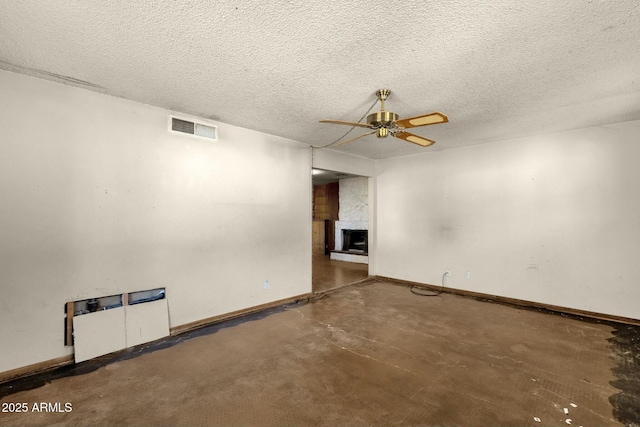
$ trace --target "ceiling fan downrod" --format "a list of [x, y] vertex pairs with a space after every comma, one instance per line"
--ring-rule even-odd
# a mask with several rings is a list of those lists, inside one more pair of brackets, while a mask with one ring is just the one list
[[384, 103], [390, 94], [390, 90], [388, 89], [380, 89], [375, 92], [377, 97], [381, 102], [381, 110], [385, 111], [384, 110]]

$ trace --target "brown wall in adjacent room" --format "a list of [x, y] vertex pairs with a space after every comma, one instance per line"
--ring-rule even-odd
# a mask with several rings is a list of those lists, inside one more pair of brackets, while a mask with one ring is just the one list
[[315, 185], [313, 191], [314, 196], [313, 201], [313, 221], [326, 220], [338, 221], [339, 201], [339, 182], [334, 183], [330, 183], [323, 185]]
[[312, 232], [313, 244], [313, 253], [328, 253], [328, 250], [333, 250], [333, 247], [326, 248], [328, 243], [332, 247], [334, 240], [332, 234], [327, 240], [326, 231], [327, 226], [325, 222], [331, 222], [328, 228], [333, 229], [332, 223], [338, 220], [339, 202], [339, 182], [322, 185], [314, 185], [313, 190], [313, 228]]

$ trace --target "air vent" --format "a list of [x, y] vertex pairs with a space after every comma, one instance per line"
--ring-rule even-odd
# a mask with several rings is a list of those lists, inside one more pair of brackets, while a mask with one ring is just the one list
[[194, 134], [195, 132], [195, 123], [182, 120], [176, 118], [172, 118], [172, 130], [174, 131], [186, 133], [190, 134]]
[[215, 140], [217, 139], [217, 127], [213, 126], [181, 119], [175, 117], [171, 117], [171, 131], [183, 133], [205, 138]]

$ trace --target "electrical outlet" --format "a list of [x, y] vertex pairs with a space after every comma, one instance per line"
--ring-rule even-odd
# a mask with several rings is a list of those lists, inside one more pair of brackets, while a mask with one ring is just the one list
[[471, 273], [470, 275], [470, 271], [467, 271], [466, 274], [466, 279], [470, 279]]
[[268, 280], [265, 280], [264, 285], [264, 289], [267, 290], [270, 288], [270, 284]]
[[446, 270], [445, 271], [445, 275], [449, 277], [451, 276], [451, 271], [452, 270], [448, 269]]

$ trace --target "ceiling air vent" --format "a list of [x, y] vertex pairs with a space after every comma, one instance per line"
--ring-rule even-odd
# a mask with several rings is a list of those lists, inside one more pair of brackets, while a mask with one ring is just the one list
[[213, 126], [177, 118], [175, 117], [171, 117], [171, 131], [177, 132], [184, 133], [209, 139], [216, 140], [217, 138], [217, 127]]

